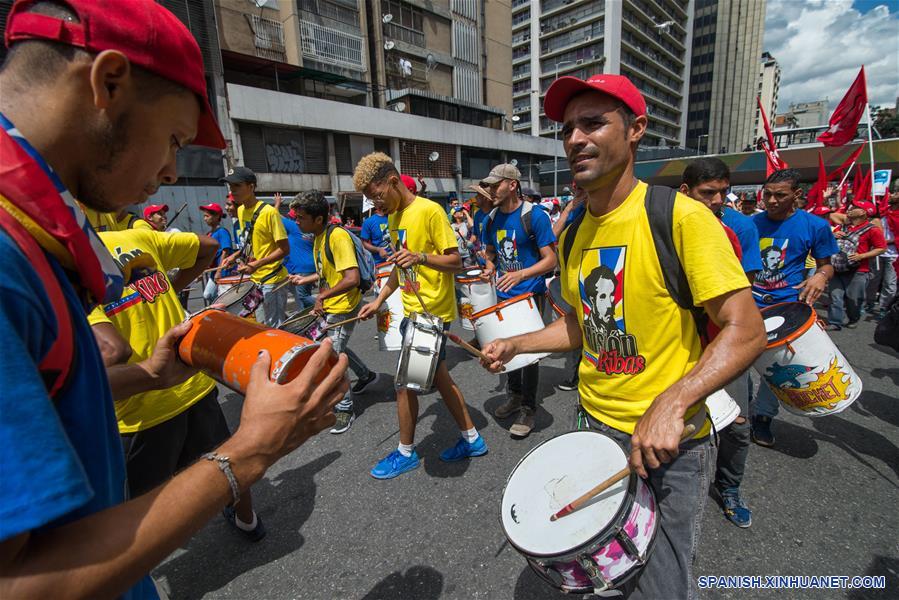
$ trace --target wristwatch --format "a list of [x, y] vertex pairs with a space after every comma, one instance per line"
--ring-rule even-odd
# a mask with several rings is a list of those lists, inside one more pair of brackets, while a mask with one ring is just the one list
[[425, 265], [427, 265], [427, 254], [423, 252], [422, 252], [420, 253], [419, 254], [420, 264]]

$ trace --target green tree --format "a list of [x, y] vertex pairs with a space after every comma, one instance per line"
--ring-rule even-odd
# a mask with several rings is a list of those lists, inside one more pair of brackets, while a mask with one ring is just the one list
[[899, 114], [895, 108], [883, 108], [876, 106], [871, 108], [874, 115], [874, 127], [880, 134], [882, 138], [888, 138], [899, 137]]

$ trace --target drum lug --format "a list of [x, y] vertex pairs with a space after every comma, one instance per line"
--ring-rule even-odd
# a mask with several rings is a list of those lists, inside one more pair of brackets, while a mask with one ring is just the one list
[[629, 556], [640, 563], [641, 566], [645, 564], [645, 555], [639, 552], [639, 551], [632, 539], [623, 529], [619, 529], [615, 536], [618, 542]]
[[594, 585], [594, 593], [598, 594], [611, 588], [610, 583], [604, 578], [599, 567], [590, 555], [583, 554], [579, 554], [576, 559], [578, 563], [586, 573], [588, 577]]

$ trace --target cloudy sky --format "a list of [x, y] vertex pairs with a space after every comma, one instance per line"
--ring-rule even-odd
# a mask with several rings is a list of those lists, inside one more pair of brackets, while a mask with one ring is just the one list
[[869, 98], [872, 105], [893, 106], [899, 93], [899, 2], [895, 0], [768, 0], [763, 49], [771, 53], [777, 60], [782, 70], [778, 112], [786, 112], [790, 103], [828, 99], [832, 110], [856, 77], [860, 65], [865, 64]]

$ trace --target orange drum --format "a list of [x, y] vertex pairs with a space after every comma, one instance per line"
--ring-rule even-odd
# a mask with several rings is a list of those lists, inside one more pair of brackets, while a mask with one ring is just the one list
[[[270, 380], [282, 384], [291, 381], [300, 374], [319, 345], [312, 340], [277, 329], [272, 329], [218, 309], [206, 309], [189, 318], [194, 325], [183, 339], [179, 342], [178, 351], [180, 358], [189, 365], [202, 370], [223, 384], [245, 395], [252, 367], [261, 350], [268, 350], [272, 358]], [[328, 361], [328, 368], [313, 375], [315, 382], [320, 383], [337, 362], [337, 358], [333, 351]]]

